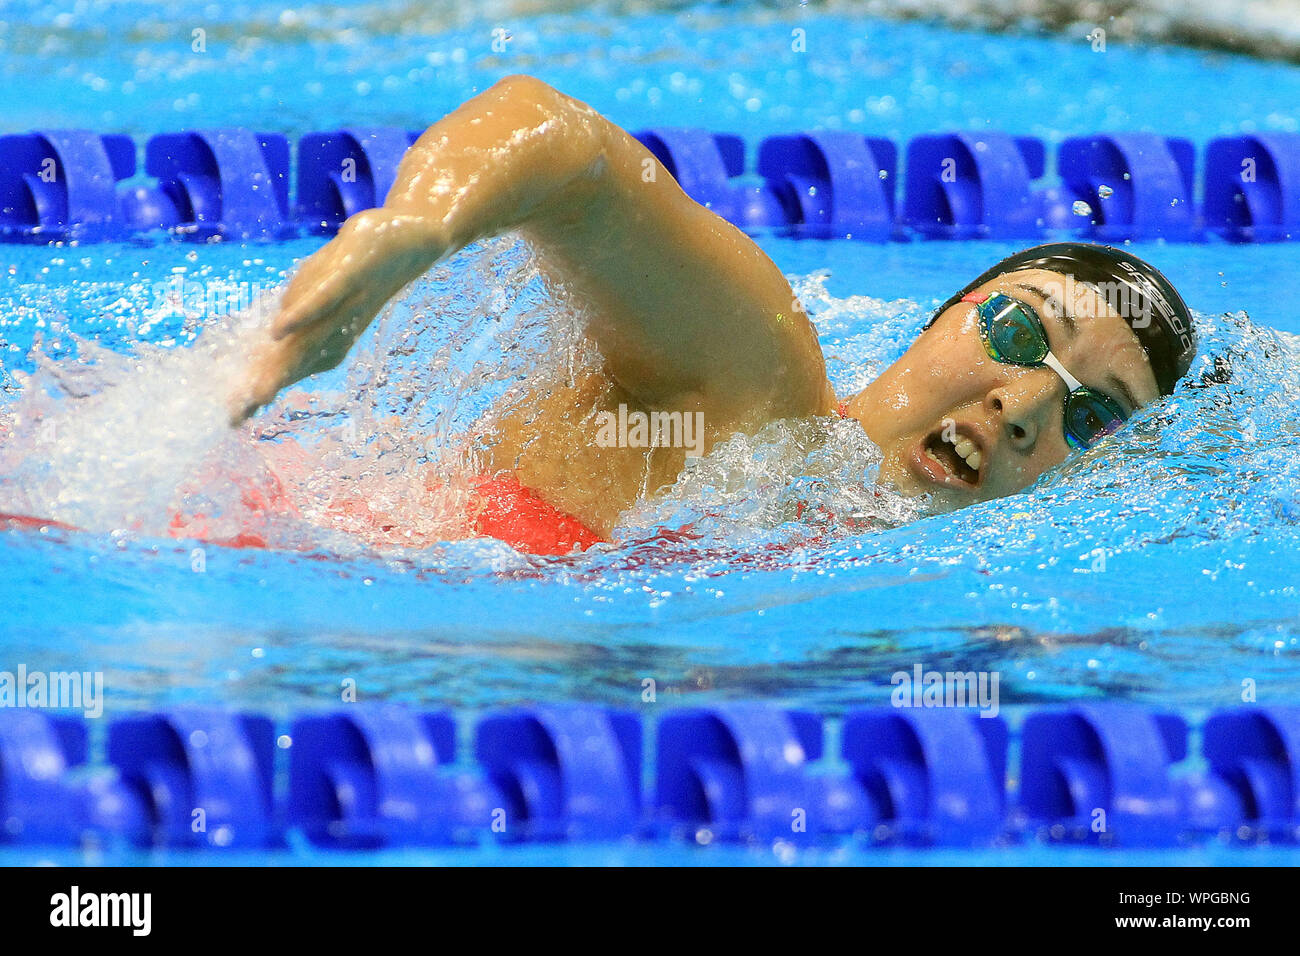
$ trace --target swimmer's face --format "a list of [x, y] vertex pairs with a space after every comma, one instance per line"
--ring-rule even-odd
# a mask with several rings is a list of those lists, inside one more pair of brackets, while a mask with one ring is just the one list
[[[850, 403], [849, 409], [884, 454], [880, 479], [907, 494], [931, 494], [938, 505], [954, 508], [1015, 493], [1072, 454], [1063, 426], [1067, 384], [1052, 368], [1019, 366], [995, 360], [985, 350], [976, 305], [963, 300], [948, 308], [891, 367]], [[1114, 400], [1127, 416], [1159, 395], [1154, 374], [1136, 335], [1096, 290], [1050, 270], [1027, 269], [999, 276], [974, 289], [973, 294], [1004, 293], [1029, 305], [1039, 314], [1051, 351], [1074, 379]]]

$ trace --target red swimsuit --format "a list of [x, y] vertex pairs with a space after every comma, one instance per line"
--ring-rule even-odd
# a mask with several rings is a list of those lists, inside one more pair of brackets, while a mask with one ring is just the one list
[[[472, 492], [468, 511], [472, 518], [471, 526], [476, 536], [498, 539], [520, 551], [540, 555], [564, 555], [576, 549], [585, 550], [603, 539], [575, 517], [547, 503], [535, 492], [525, 487], [512, 475], [503, 474], [498, 476], [481, 475], [471, 482]], [[218, 537], [209, 532], [207, 515], [176, 513], [168, 525], [172, 537], [196, 539], [234, 548], [266, 548], [269, 542], [262, 535], [253, 531], [240, 532], [232, 537]], [[297, 510], [275, 481], [270, 493], [250, 486], [241, 495], [243, 505], [252, 511], [295, 514]], [[73, 526], [55, 520], [0, 512], [0, 529], [53, 527], [77, 531]]]
[[512, 475], [503, 474], [496, 476], [481, 475], [473, 482], [475, 495], [471, 508], [475, 515], [472, 527], [478, 535], [498, 539], [521, 551], [542, 555], [556, 555], [570, 553], [575, 547], [584, 550], [602, 539], [575, 517], [550, 505], [533, 491], [525, 487]]

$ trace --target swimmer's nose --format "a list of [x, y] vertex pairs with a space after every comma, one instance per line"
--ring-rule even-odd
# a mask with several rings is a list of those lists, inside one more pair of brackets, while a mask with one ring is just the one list
[[985, 405], [1001, 434], [1012, 447], [1025, 453], [1032, 449], [1045, 428], [1049, 427], [1053, 412], [1059, 416], [1062, 400], [1057, 387], [1059, 381], [1051, 369], [1023, 369], [1009, 381], [989, 391], [986, 396]]

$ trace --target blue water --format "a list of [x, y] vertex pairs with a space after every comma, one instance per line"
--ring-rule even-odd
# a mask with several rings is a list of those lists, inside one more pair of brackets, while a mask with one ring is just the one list
[[[1188, 389], [1145, 411], [1122, 433], [1020, 496], [871, 533], [715, 523], [704, 539], [671, 545], [637, 536], [568, 560], [525, 559], [497, 546], [462, 542], [398, 555], [322, 545], [310, 553], [204, 547], [204, 570], [194, 571], [192, 543], [120, 529], [109, 493], [56, 475], [65, 507], [95, 510], [94, 533], [0, 531], [0, 662], [44, 670], [103, 670], [109, 715], [179, 703], [224, 703], [283, 717], [337, 703], [342, 680], [355, 679], [361, 697], [474, 711], [528, 701], [585, 700], [641, 709], [642, 679], [655, 678], [662, 708], [722, 699], [766, 699], [833, 713], [888, 697], [890, 674], [903, 668], [1000, 671], [1003, 704], [1118, 697], [1176, 708], [1192, 717], [1241, 700], [1243, 681], [1253, 681], [1262, 704], [1300, 702], [1299, 467], [1296, 463], [1300, 245], [1135, 244], [1132, 249], [1166, 272], [1204, 322], [1196, 380], [1215, 356], [1232, 358], [1232, 380]], [[292, 134], [347, 125], [424, 126], [506, 73], [531, 72], [627, 126], [700, 125], [755, 137], [807, 127], [854, 128], [900, 140], [925, 131], [986, 126], [1047, 139], [1106, 129], [1153, 129], [1196, 140], [1260, 129], [1296, 130], [1300, 68], [1239, 57], [1113, 42], [1103, 55], [1078, 38], [989, 36], [796, 9], [713, 9], [619, 17], [596, 13], [474, 21], [394, 3], [311, 9], [284, 21], [255, 4], [85, 4], [74, 15], [23, 2], [7, 4], [0, 39], [0, 113], [5, 131], [64, 125], [147, 134], [190, 126], [237, 125]], [[205, 316], [156, 315], [156, 287], [176, 277], [274, 287], [319, 239], [272, 244], [112, 243], [59, 248], [0, 246], [0, 381], [11, 404], [24, 400], [37, 339], [63, 378], [42, 372], [41, 389], [72, 378], [80, 335], [120, 356], [150, 344], [170, 353], [204, 341]], [[999, 243], [829, 243], [758, 239], [806, 297], [836, 381], [844, 386], [901, 352], [936, 303], [1016, 245]], [[157, 461], [132, 458], [131, 434], [187, 430], [186, 382], [133, 401], [130, 364], [108, 377], [123, 396], [101, 434], [77, 434], [78, 401], [55, 395], [72, 426], [67, 458], [147, 474]], [[469, 255], [450, 267], [451, 292], [419, 287], [398, 311], [487, 301], [466, 279], [482, 260]], [[497, 852], [504, 862], [641, 858], [639, 848]], [[1062, 861], [1059, 849], [1026, 848], [960, 858], [985, 862]], [[871, 851], [851, 862], [936, 862], [941, 856]], [[360, 372], [345, 366], [317, 386], [345, 390]], [[1279, 862], [1279, 851], [1231, 852], [1231, 862]], [[191, 53], [190, 24], [207, 26], [207, 53]], [[1178, 863], [1224, 862], [1216, 849], [1178, 855]], [[362, 351], [382, 364], [388, 325]], [[793, 28], [807, 30], [807, 54], [790, 51]], [[494, 53], [492, 29], [504, 25], [513, 39]], [[710, 862], [684, 847], [661, 860]], [[356, 862], [300, 849], [291, 858]], [[695, 497], [683, 506], [704, 513], [718, 503]], [[401, 860], [454, 862], [433, 852]], [[0, 494], [21, 494], [11, 474]]]

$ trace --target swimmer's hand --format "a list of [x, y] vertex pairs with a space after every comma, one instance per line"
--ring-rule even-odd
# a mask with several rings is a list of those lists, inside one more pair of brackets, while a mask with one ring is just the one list
[[386, 303], [437, 260], [446, 247], [424, 218], [380, 208], [363, 211], [348, 220], [333, 239], [305, 261], [291, 283], [280, 308], [263, 339], [253, 347], [248, 371], [242, 376], [228, 402], [232, 426], [240, 424], [284, 388], [308, 376], [335, 367]]

